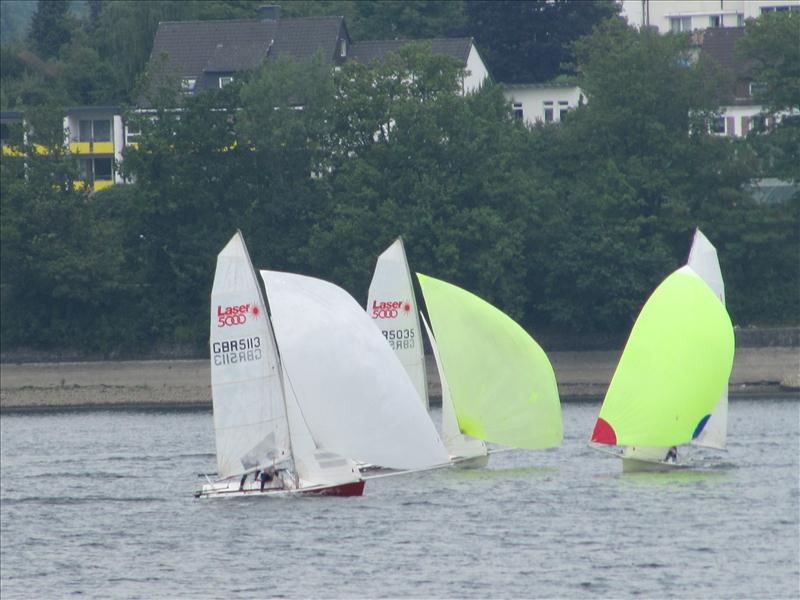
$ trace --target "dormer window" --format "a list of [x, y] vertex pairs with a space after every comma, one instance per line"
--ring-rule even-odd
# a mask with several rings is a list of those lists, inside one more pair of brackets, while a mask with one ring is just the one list
[[231, 76], [221, 76], [223, 77], [219, 77], [219, 88], [221, 89], [227, 85], [233, 82], [233, 77]]
[[190, 78], [182, 78], [181, 83], [181, 87], [182, 91], [188, 93], [192, 93], [195, 89], [196, 82], [196, 78]]

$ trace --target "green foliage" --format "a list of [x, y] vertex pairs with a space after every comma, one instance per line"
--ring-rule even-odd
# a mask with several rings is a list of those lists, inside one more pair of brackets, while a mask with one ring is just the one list
[[[219, 91], [181, 97], [175, 80], [159, 77], [159, 64], [151, 64], [152, 113], [130, 113], [125, 118], [142, 132], [136, 147], [126, 148], [122, 172], [134, 182], [91, 195], [75, 190], [76, 162], [64, 153], [62, 107], [66, 101], [83, 104], [121, 102], [132, 97], [132, 78], [144, 66], [158, 19], [252, 17], [256, 2], [103, 2], [90, 4], [84, 26], [47, 62], [31, 58], [22, 46], [3, 46], [3, 107], [25, 106], [30, 127], [24, 158], [3, 156], [0, 186], [3, 347], [76, 348], [113, 355], [146, 352], [161, 343], [204, 348], [207, 339], [208, 301], [216, 254], [238, 227], [243, 230], [256, 266], [316, 275], [337, 282], [363, 301], [376, 257], [398, 234], [404, 237], [412, 268], [464, 286], [511, 314], [533, 332], [626, 332], [648, 294], [662, 278], [684, 262], [694, 226], [700, 226], [719, 250], [731, 314], [737, 324], [798, 323], [800, 197], [786, 204], [758, 205], [742, 190], [750, 178], [767, 173], [797, 173], [796, 132], [789, 118], [773, 133], [742, 141], [708, 135], [705, 125], [718, 105], [711, 66], [688, 61], [687, 37], [636, 32], [611, 18], [570, 49], [588, 101], [560, 123], [526, 128], [513, 117], [499, 87], [488, 84], [476, 93], [462, 97], [460, 64], [412, 44], [386, 61], [370, 65], [350, 63], [333, 72], [320, 57], [305, 63], [276, 59]], [[460, 8], [422, 2], [387, 6], [384, 25], [401, 34], [428, 10], [459, 13]], [[361, 18], [358, 28], [373, 22], [368, 2], [285, 3], [284, 15], [339, 11]], [[26, 327], [8, 319], [23, 307], [33, 316]], [[557, 1], [542, 10], [588, 10]], [[429, 31], [446, 26], [444, 17]]]
[[71, 23], [68, 17], [68, 2], [64, 0], [39, 0], [31, 22], [30, 39], [34, 47], [42, 57], [52, 57], [56, 55], [63, 44], [69, 42], [71, 30]]
[[508, 83], [520, 82], [524, 83], [548, 81], [560, 74], [574, 74], [572, 65], [573, 59], [570, 44], [581, 37], [590, 34], [595, 25], [618, 14], [621, 7], [615, 2], [603, 0], [590, 2], [569, 0], [531, 0], [524, 2], [513, 0], [471, 0], [466, 2], [467, 25], [465, 32], [475, 38], [478, 47], [492, 74], [496, 80]]

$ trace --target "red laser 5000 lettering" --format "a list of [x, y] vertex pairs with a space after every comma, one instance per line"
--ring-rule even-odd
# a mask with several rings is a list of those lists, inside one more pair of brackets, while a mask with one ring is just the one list
[[405, 301], [384, 301], [380, 302], [375, 300], [372, 307], [372, 318], [377, 319], [395, 318], [401, 314], [404, 316], [410, 314], [411, 310], [411, 306], [409, 302]]

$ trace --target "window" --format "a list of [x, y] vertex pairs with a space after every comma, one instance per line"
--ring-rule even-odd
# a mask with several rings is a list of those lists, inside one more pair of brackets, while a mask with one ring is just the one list
[[553, 101], [544, 101], [544, 122], [552, 122], [554, 117]]
[[79, 159], [79, 168], [80, 176], [83, 181], [93, 181], [93, 164], [92, 159], [82, 158], [84, 159]]
[[737, 27], [741, 27], [745, 26], [745, 22], [744, 15], [740, 13], [737, 13]]
[[751, 97], [756, 97], [764, 95], [767, 91], [767, 85], [762, 82], [750, 82], [749, 87], [749, 93]]
[[522, 120], [524, 115], [523, 114], [523, 106], [521, 102], [514, 102], [513, 105], [513, 113], [516, 118]]
[[721, 19], [722, 19], [720, 15], [712, 15], [710, 16], [709, 17], [709, 27], [712, 28], [716, 28], [721, 27]]
[[96, 158], [94, 161], [94, 172], [95, 180], [108, 181], [112, 179], [112, 158]]
[[233, 77], [231, 76], [221, 76], [223, 77], [219, 77], [219, 87], [220, 89], [233, 82]]
[[691, 17], [670, 17], [670, 28], [671, 32], [686, 32], [691, 31]]
[[346, 39], [342, 39], [340, 45], [340, 56], [344, 58], [345, 57], [347, 56], [347, 43]]
[[566, 119], [569, 108], [567, 101], [559, 101], [559, 121], [563, 121]]
[[196, 82], [196, 78], [183, 78], [181, 81], [181, 90], [187, 93], [192, 93], [195, 89]]
[[130, 125], [126, 126], [126, 142], [125, 140], [126, 146], [136, 142], [137, 138], [140, 137], [141, 133], [140, 129]]
[[112, 141], [112, 129], [111, 120], [105, 119], [100, 120], [79, 120], [79, 142], [107, 142]]
[[718, 134], [725, 134], [725, 117], [720, 116], [713, 118], [710, 129], [711, 133]]
[[111, 120], [95, 120], [93, 123], [93, 141], [98, 142], [106, 142], [111, 141]]

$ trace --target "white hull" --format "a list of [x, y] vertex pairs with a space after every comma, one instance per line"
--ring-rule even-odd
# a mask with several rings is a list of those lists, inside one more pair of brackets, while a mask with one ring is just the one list
[[454, 456], [456, 457], [451, 457], [451, 462], [455, 467], [463, 469], [475, 469], [487, 467], [490, 458], [488, 454], [483, 454], [483, 455], [464, 457]]
[[276, 484], [272, 482], [266, 485], [262, 491], [260, 482], [246, 482], [242, 488], [238, 481], [226, 480], [206, 484], [199, 490], [194, 493], [195, 498], [225, 498], [248, 497], [285, 497], [299, 495], [320, 495], [359, 496], [363, 494], [364, 481], [360, 480], [341, 483], [323, 484], [311, 484], [302, 480], [298, 488], [282, 487], [281, 483]]
[[671, 472], [677, 470], [688, 468], [689, 465], [672, 462], [626, 458], [622, 458], [623, 473], [648, 472]]

